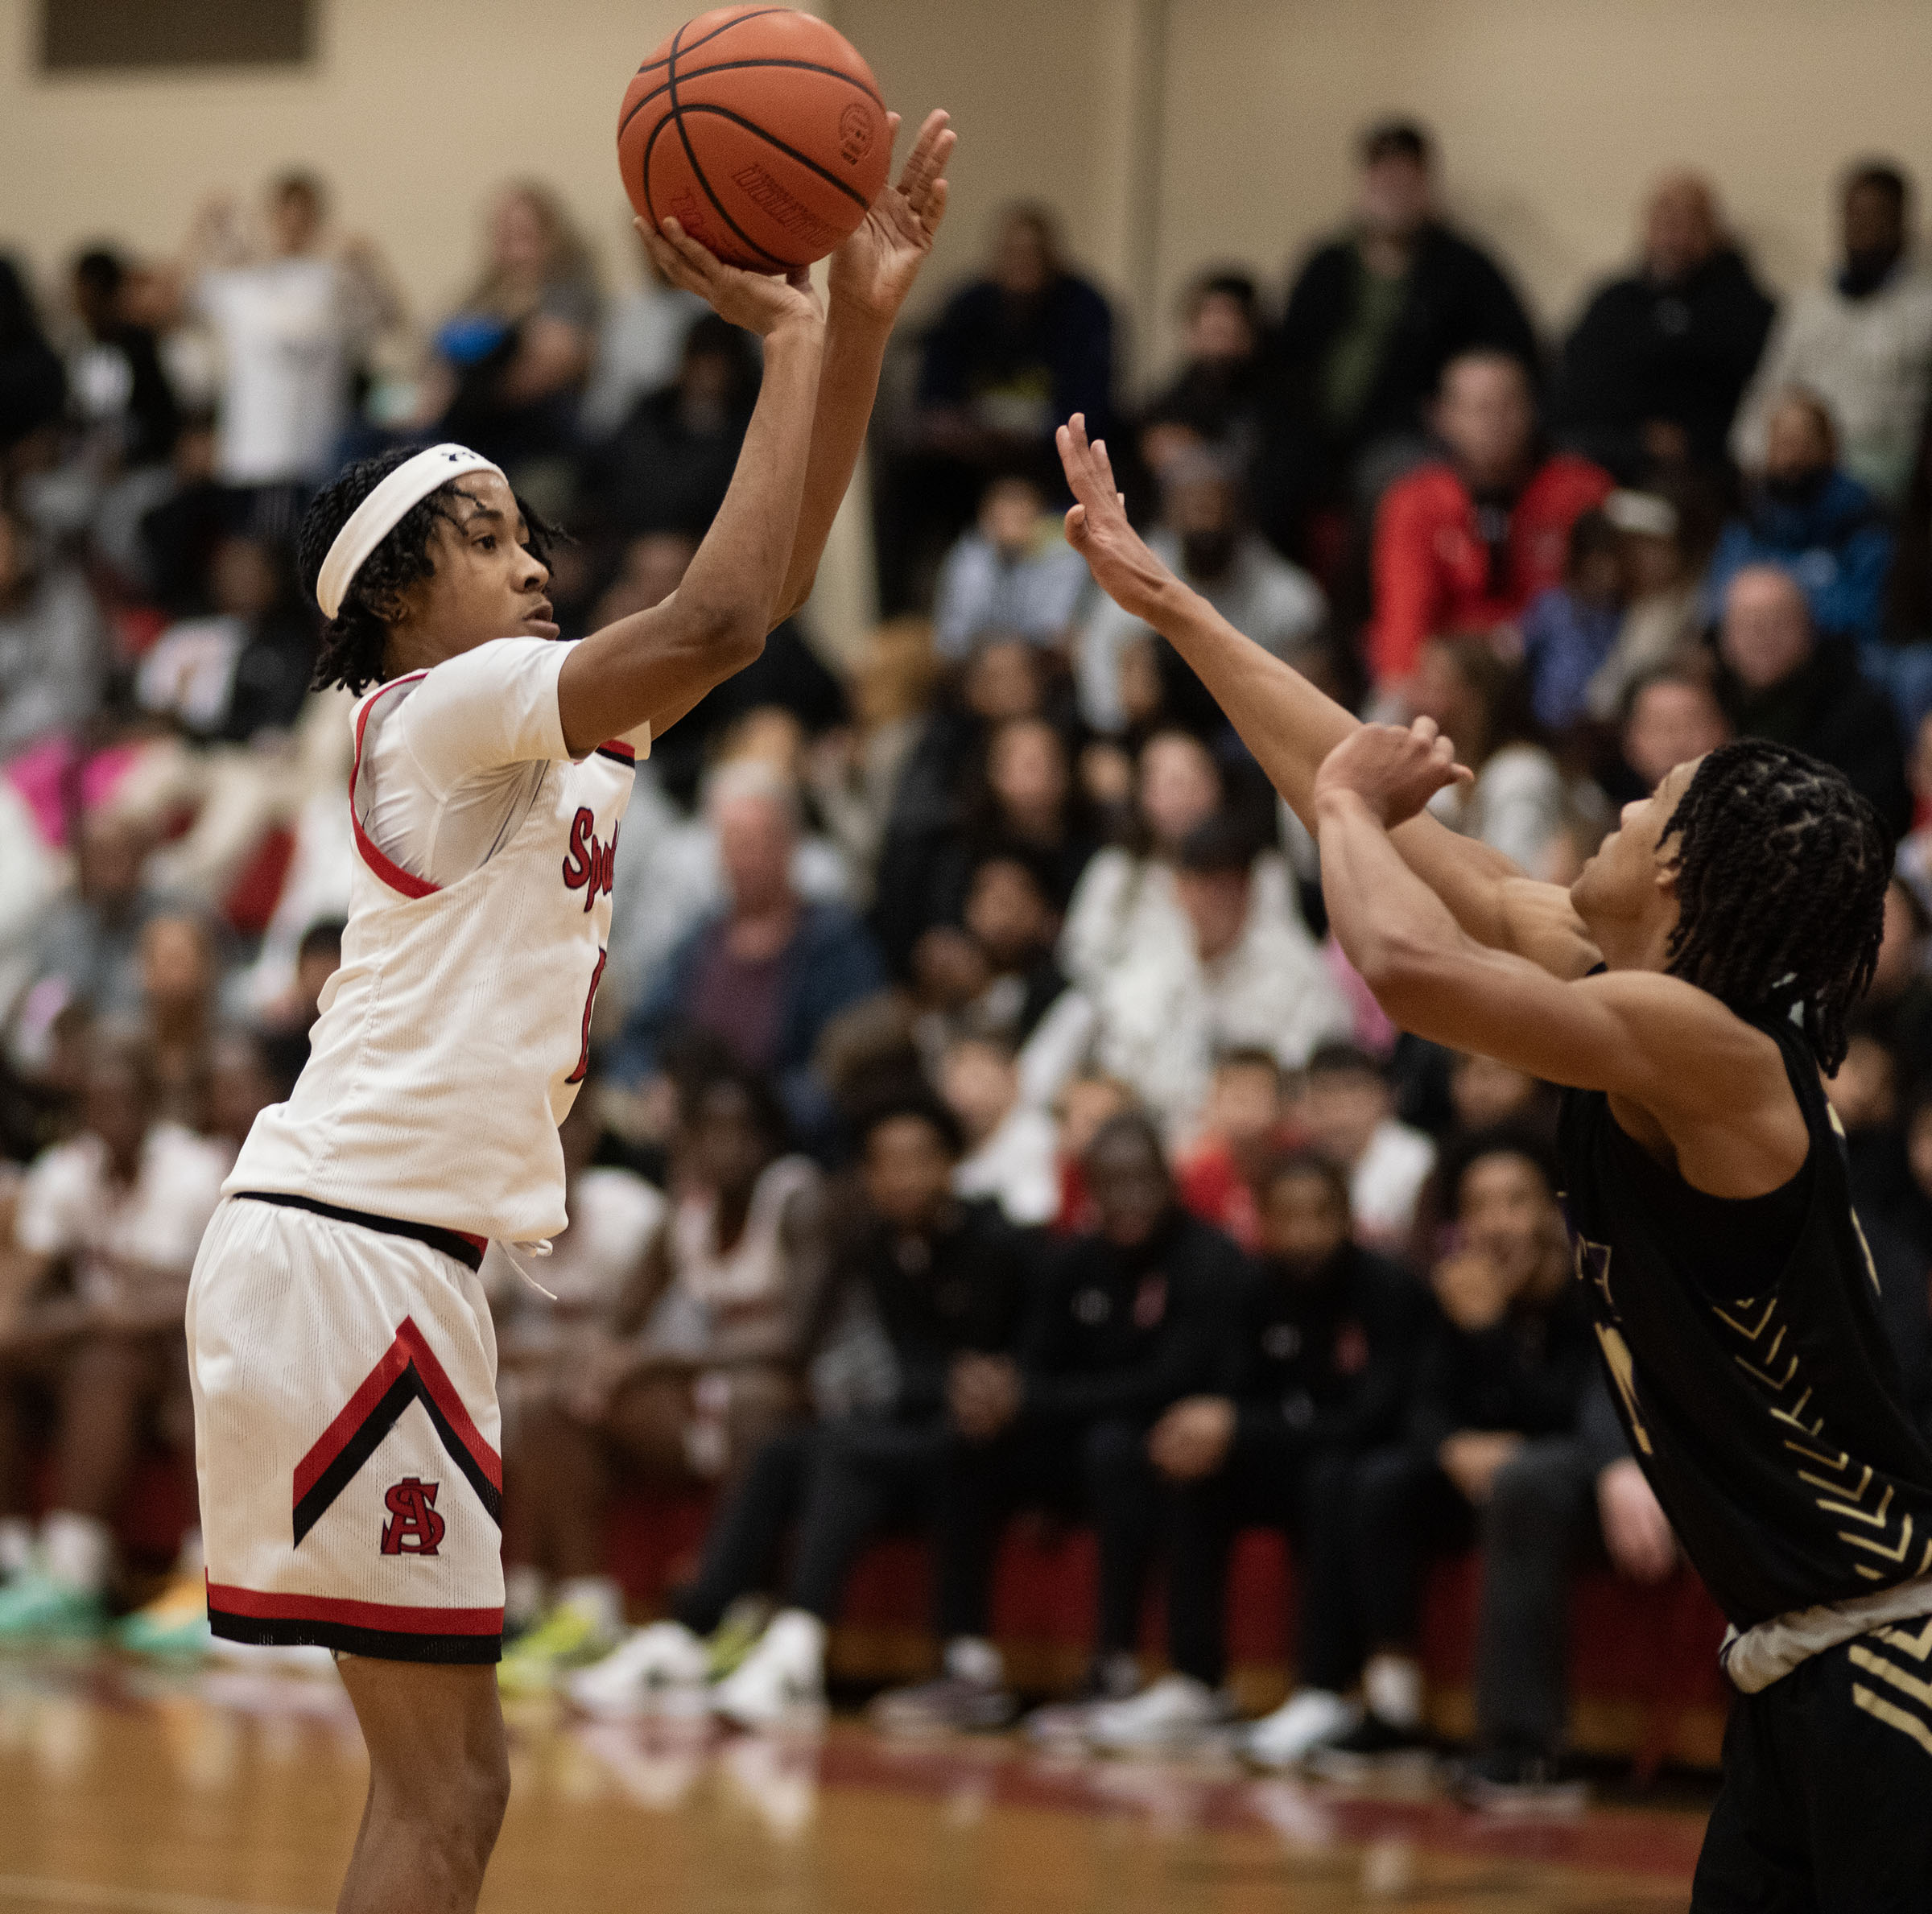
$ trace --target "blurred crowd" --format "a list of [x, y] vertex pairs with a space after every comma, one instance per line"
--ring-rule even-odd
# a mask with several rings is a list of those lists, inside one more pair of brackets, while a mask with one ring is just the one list
[[[1119, 377], [1113, 309], [1037, 207], [1004, 212], [980, 271], [900, 344], [870, 447], [880, 625], [840, 653], [799, 623], [654, 746], [621, 832], [591, 1080], [565, 1128], [572, 1223], [537, 1275], [491, 1252], [505, 1400], [511, 1687], [563, 1687], [593, 1713], [699, 1705], [759, 1725], [823, 1706], [827, 1632], [868, 1540], [909, 1526], [931, 1540], [942, 1675], [874, 1704], [888, 1726], [997, 1727], [1017, 1713], [987, 1612], [997, 1536], [1017, 1509], [1093, 1525], [1102, 1565], [1087, 1686], [1034, 1725], [1098, 1747], [1167, 1747], [1228, 1727], [1223, 1607], [1234, 1535], [1261, 1524], [1292, 1538], [1298, 1689], [1243, 1744], [1263, 1764], [1365, 1760], [1426, 1741], [1419, 1609], [1432, 1555], [1482, 1550], [1472, 1785], [1547, 1781], [1565, 1747], [1565, 1589], [1579, 1563], [1653, 1583], [1684, 1571], [1605, 1396], [1558, 1211], [1550, 1087], [1398, 1033], [1327, 936], [1312, 846], [1172, 646], [1099, 596], [1063, 537], [1053, 427], [1076, 409], [1105, 437], [1153, 547], [1240, 629], [1364, 713], [1436, 718], [1476, 777], [1438, 800], [1447, 823], [1561, 882], [1669, 767], [1740, 734], [1780, 739], [1839, 766], [1901, 835], [1880, 971], [1831, 1091], [1914, 1413], [1932, 1420], [1932, 278], [1914, 256], [1912, 182], [1876, 159], [1838, 180], [1841, 255], [1820, 284], [1768, 291], [1696, 175], [1663, 177], [1636, 211], [1636, 246], [1558, 338], [1539, 332], [1504, 261], [1444, 217], [1430, 134], [1392, 121], [1361, 140], [1356, 204], [1286, 279], [1216, 265], [1186, 293], [1178, 361], [1145, 392]], [[474, 286], [433, 326], [411, 311], [376, 247], [336, 229], [324, 181], [290, 172], [249, 204], [212, 201], [174, 255], [93, 243], [41, 287], [0, 256], [0, 1633], [102, 1631], [132, 1588], [113, 1532], [146, 1446], [188, 1442], [180, 1311], [196, 1241], [252, 1117], [291, 1086], [337, 957], [353, 856], [345, 700], [309, 691], [318, 617], [295, 591], [291, 539], [307, 497], [353, 456], [448, 436], [476, 446], [572, 534], [551, 588], [568, 637], [672, 592], [727, 486], [762, 373], [754, 342], [650, 277], [618, 298], [556, 195], [521, 181], [489, 201]], [[633, 1631], [606, 1565], [609, 1498], [630, 1482], [716, 1491], [715, 1519], [668, 1619]], [[190, 1591], [121, 1624], [137, 1647], [193, 1608]], [[1142, 1603], [1166, 1590], [1162, 1674], [1143, 1662]]]

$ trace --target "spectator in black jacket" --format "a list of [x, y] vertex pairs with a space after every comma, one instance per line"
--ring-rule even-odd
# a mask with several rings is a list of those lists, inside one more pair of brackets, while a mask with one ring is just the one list
[[1847, 637], [1820, 637], [1805, 586], [1791, 572], [1772, 564], [1752, 564], [1736, 571], [1725, 591], [1717, 646], [1724, 669], [1719, 691], [1739, 737], [1763, 737], [1796, 748], [1837, 767], [1875, 806], [1892, 831], [1901, 834], [1909, 824], [1913, 810], [1897, 715], [1886, 694], [1861, 676], [1856, 646]]
[[1364, 1718], [1316, 1759], [1340, 1762], [1412, 1748], [1423, 1739], [1422, 1676], [1416, 1655], [1425, 1563], [1430, 1553], [1479, 1543], [1484, 1556], [1476, 1679], [1479, 1751], [1471, 1770], [1479, 1792], [1545, 1781], [1561, 1738], [1564, 1710], [1564, 1597], [1571, 1557], [1599, 1518], [1613, 1559], [1636, 1577], [1653, 1580], [1669, 1572], [1675, 1554], [1667, 1524], [1623, 1446], [1620, 1428], [1601, 1398], [1589, 1409], [1599, 1359], [1587, 1310], [1575, 1286], [1547, 1142], [1532, 1132], [1501, 1129], [1472, 1139], [1450, 1183], [1460, 1242], [1431, 1275], [1439, 1312], [1420, 1358], [1406, 1442], [1363, 1459], [1354, 1481], [1352, 1585], [1369, 1658], [1364, 1672]]
[[675, 1622], [647, 1630], [570, 1685], [572, 1697], [595, 1713], [647, 1712], [656, 1690], [701, 1685], [708, 1660], [702, 1641], [737, 1598], [768, 1583], [788, 1526], [796, 1516], [797, 1539], [780, 1609], [750, 1654], [712, 1697], [716, 1712], [745, 1727], [770, 1727], [824, 1711], [824, 1644], [852, 1565], [866, 1543], [894, 1518], [931, 1522], [939, 1508], [934, 1489], [953, 1450], [989, 1444], [998, 1431], [961, 1413], [960, 1377], [975, 1364], [1008, 1373], [1031, 1273], [1028, 1240], [1006, 1223], [993, 1202], [960, 1202], [951, 1192], [962, 1140], [955, 1118], [931, 1095], [919, 1091], [877, 1104], [858, 1124], [863, 1211], [833, 1271], [832, 1328], [814, 1367], [811, 1384], [826, 1419], [772, 1438], [712, 1524], [697, 1578], [674, 1598]]
[[1171, 1520], [1168, 1594], [1169, 1673], [1130, 1701], [1095, 1708], [1087, 1724], [1091, 1743], [1122, 1752], [1186, 1743], [1211, 1726], [1222, 1712], [1216, 1692], [1226, 1673], [1224, 1627], [1228, 1563], [1238, 1528], [1252, 1524], [1278, 1528], [1294, 1539], [1298, 1571], [1299, 1694], [1245, 1737], [1248, 1755], [1266, 1767], [1290, 1766], [1311, 1746], [1353, 1725], [1344, 1694], [1361, 1665], [1348, 1565], [1348, 1509], [1352, 1465], [1357, 1452], [1400, 1434], [1425, 1296], [1406, 1269], [1352, 1243], [1348, 1181], [1329, 1161], [1307, 1152], [1282, 1157], [1261, 1182], [1259, 1227], [1262, 1258], [1245, 1281], [1212, 1392], [1185, 1399], [1168, 1409], [1150, 1432], [1149, 1451], [1164, 1484]]
[[1241, 1290], [1245, 1260], [1232, 1241], [1181, 1210], [1157, 1132], [1141, 1115], [1118, 1116], [1099, 1128], [1083, 1163], [1100, 1222], [1096, 1232], [1067, 1239], [1055, 1265], [1040, 1278], [1016, 1363], [1000, 1358], [960, 1363], [950, 1388], [954, 1415], [965, 1432], [997, 1438], [956, 1444], [949, 1450], [937, 1541], [947, 1657], [941, 1679], [880, 1697], [874, 1715], [881, 1726], [902, 1732], [1003, 1725], [1013, 1711], [998, 1652], [986, 1638], [993, 1565], [1004, 1520], [1016, 1507], [1039, 1507], [1092, 1520], [1100, 1542], [1100, 1610], [1092, 1684], [1097, 1693], [1128, 1687], [1147, 1561], [1154, 1540], [1158, 1503], [1146, 1436], [1165, 1409], [1211, 1384], [1224, 1327]]
[[1538, 356], [1534, 328], [1509, 279], [1485, 252], [1442, 222], [1435, 207], [1433, 142], [1422, 128], [1403, 121], [1376, 126], [1363, 138], [1356, 221], [1352, 229], [1320, 246], [1301, 266], [1271, 353], [1282, 387], [1282, 440], [1264, 460], [1272, 516], [1289, 495], [1328, 499], [1352, 485], [1368, 501], [1418, 455], [1426, 410], [1450, 361], [1475, 349], [1494, 349], [1534, 365]]
[[1725, 237], [1710, 184], [1695, 174], [1679, 171], [1659, 180], [1645, 208], [1640, 270], [1601, 287], [1591, 300], [1566, 344], [1552, 409], [1552, 430], [1560, 443], [1609, 468], [1624, 484], [1636, 484], [1656, 466], [1723, 468], [1731, 425], [1744, 390], [1762, 352], [1775, 311], [1741, 252]]
[[890, 617], [928, 601], [931, 578], [941, 555], [971, 520], [989, 476], [1024, 471], [1038, 479], [1051, 497], [1065, 498], [1052, 435], [1073, 410], [1109, 423], [1114, 377], [1113, 313], [1103, 293], [1067, 264], [1055, 218], [1043, 206], [1021, 203], [1000, 213], [984, 274], [951, 295], [927, 335], [914, 406], [895, 472], [875, 489], [882, 611]]

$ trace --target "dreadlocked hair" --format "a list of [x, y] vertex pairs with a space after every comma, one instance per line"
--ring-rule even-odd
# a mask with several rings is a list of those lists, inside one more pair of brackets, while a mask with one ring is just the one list
[[1806, 1042], [1826, 1074], [1835, 1073], [1847, 1052], [1846, 1017], [1871, 983], [1882, 936], [1884, 901], [1893, 865], [1893, 838], [1873, 807], [1838, 770], [1793, 749], [1763, 740], [1739, 740], [1707, 754], [1675, 808], [1664, 835], [1678, 838], [1674, 860], [1680, 915], [1666, 949], [1666, 971], [1707, 991], [1740, 1015], [1755, 1017], [1798, 1010]]
[[[384, 656], [398, 596], [435, 573], [431, 546], [439, 522], [458, 523], [453, 502], [457, 497], [470, 497], [460, 476], [419, 501], [401, 518], [359, 569], [334, 618], [324, 621], [312, 684], [318, 690], [340, 684], [357, 695], [385, 677]], [[305, 513], [297, 535], [297, 561], [303, 590], [312, 601], [324, 560], [345, 523], [379, 482], [422, 448], [410, 446], [353, 463], [316, 496]], [[518, 495], [515, 500], [526, 526], [525, 549], [545, 564], [564, 536]]]

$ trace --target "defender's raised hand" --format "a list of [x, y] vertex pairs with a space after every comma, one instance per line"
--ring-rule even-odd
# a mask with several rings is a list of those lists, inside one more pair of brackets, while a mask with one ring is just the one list
[[1150, 621], [1160, 590], [1173, 582], [1173, 574], [1150, 549], [1130, 526], [1103, 441], [1088, 442], [1084, 415], [1076, 412], [1056, 433], [1056, 442], [1067, 481], [1077, 502], [1066, 514], [1066, 535], [1069, 544], [1086, 559], [1096, 582], [1125, 611]]
[[1385, 828], [1391, 829], [1420, 812], [1436, 792], [1451, 785], [1473, 782], [1473, 773], [1455, 761], [1453, 744], [1429, 717], [1418, 717], [1408, 727], [1376, 724], [1363, 725], [1334, 748], [1324, 761], [1315, 782], [1315, 801], [1318, 811], [1325, 798], [1347, 793], [1364, 802]]
[[724, 320], [766, 338], [787, 324], [823, 326], [824, 314], [817, 293], [810, 283], [808, 269], [799, 268], [782, 278], [728, 265], [689, 234], [675, 217], [667, 217], [655, 232], [640, 217], [633, 221], [654, 265], [669, 284], [701, 296]]
[[[945, 111], [935, 109], [925, 120], [896, 184], [882, 188], [858, 227], [830, 255], [828, 288], [831, 302], [888, 324], [895, 317], [931, 250], [945, 210], [949, 189], [944, 170], [958, 140]], [[901, 116], [888, 113], [891, 136], [896, 137]]]

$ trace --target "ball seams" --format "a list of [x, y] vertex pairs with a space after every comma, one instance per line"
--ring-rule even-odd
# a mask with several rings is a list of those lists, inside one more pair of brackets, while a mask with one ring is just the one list
[[[786, 59], [758, 59], [716, 62], [700, 68], [679, 72], [679, 80], [687, 82], [721, 72], [746, 69], [786, 69], [813, 72], [842, 80], [877, 104], [883, 113], [886, 109], [882, 99], [857, 76], [844, 69], [807, 60]], [[671, 82], [667, 79], [643, 94], [625, 110], [617, 133], [620, 139], [630, 122], [644, 106], [671, 90]]]

